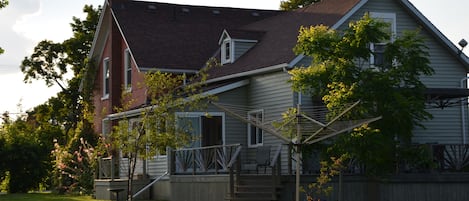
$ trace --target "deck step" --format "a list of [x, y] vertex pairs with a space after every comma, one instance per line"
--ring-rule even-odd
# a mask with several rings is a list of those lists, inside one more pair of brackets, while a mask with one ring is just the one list
[[270, 192], [272, 190], [272, 186], [264, 185], [240, 185], [236, 186], [236, 191], [243, 192]]
[[243, 175], [239, 177], [238, 183], [235, 187], [234, 197], [227, 196], [226, 200], [233, 201], [278, 201], [279, 191], [282, 187], [281, 185], [277, 184], [272, 180], [272, 176], [266, 175]]

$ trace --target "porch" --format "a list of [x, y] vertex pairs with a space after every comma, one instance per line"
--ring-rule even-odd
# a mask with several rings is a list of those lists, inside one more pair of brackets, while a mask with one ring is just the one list
[[[243, 154], [243, 146], [235, 144], [173, 150], [169, 148], [167, 156], [158, 156], [158, 162], [149, 160], [141, 167], [147, 169], [139, 171], [147, 173], [148, 177], [140, 177], [142, 183], [147, 184], [159, 177], [158, 181], [146, 186], [148, 190], [148, 199], [162, 200], [240, 200], [245, 199], [268, 200], [293, 200], [295, 188], [295, 176], [293, 170], [294, 159], [291, 145], [271, 146], [269, 152], [269, 165], [258, 167], [247, 155]], [[427, 144], [415, 146], [429, 150], [429, 157], [433, 162], [433, 166], [419, 166], [402, 161], [396, 165], [396, 172], [385, 180], [374, 180], [364, 176], [365, 170], [360, 164], [351, 163], [347, 170], [343, 171], [341, 183], [336, 177], [331, 184], [334, 188], [334, 193], [326, 200], [348, 200], [351, 195], [361, 197], [365, 200], [382, 200], [386, 196], [395, 196], [399, 194], [416, 197], [426, 195], [423, 193], [438, 192], [438, 197], [451, 196], [457, 194], [459, 198], [469, 198], [469, 194], [462, 191], [454, 192], [446, 187], [451, 186], [459, 190], [464, 186], [469, 187], [469, 145], [456, 145]], [[119, 175], [114, 178], [98, 178], [95, 183], [96, 197], [103, 200], [98, 195], [104, 193], [110, 196], [103, 199], [113, 198], [108, 189], [122, 186], [121, 180], [127, 179], [120, 174], [112, 172], [126, 170], [122, 163], [118, 163], [120, 168], [108, 168], [111, 172], [103, 174], [105, 164], [101, 161], [102, 166], [98, 175], [102, 176]], [[309, 160], [301, 160], [301, 185], [305, 185], [314, 181], [319, 166], [315, 165], [317, 161]], [[288, 153], [287, 164], [282, 164], [282, 152]], [[160, 177], [165, 171], [169, 172], [167, 176]], [[146, 185], [141, 185], [136, 189], [141, 189]], [[407, 188], [412, 188], [413, 193]]]

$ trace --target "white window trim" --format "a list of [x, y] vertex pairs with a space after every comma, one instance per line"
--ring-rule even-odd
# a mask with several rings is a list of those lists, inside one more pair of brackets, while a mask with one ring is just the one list
[[[221, 44], [221, 64], [226, 64], [235, 62], [234, 61], [234, 43], [232, 39], [228, 37], [224, 39]], [[226, 45], [228, 44], [230, 45], [229, 49], [229, 59], [226, 58]]]
[[[129, 84], [128, 81], [129, 83], [128, 76], [128, 68], [130, 67], [130, 70], [132, 71], [131, 56], [129, 48], [128, 48], [124, 50], [124, 85], [124, 89], [128, 91], [131, 91], [132, 87], [131, 79]], [[132, 75], [132, 73], [131, 71], [130, 75], [131, 77]], [[130, 66], [128, 66], [126, 65], [129, 64]]]
[[222, 137], [223, 145], [226, 145], [225, 130], [225, 113], [223, 112], [175, 112], [176, 118], [177, 121], [177, 117], [193, 117], [212, 116], [221, 116], [222, 118]]
[[[251, 140], [251, 134], [252, 136], [251, 129], [251, 124], [248, 124], [247, 129], [247, 140], [248, 148], [253, 148], [258, 147], [263, 145], [264, 139], [264, 132], [261, 128], [260, 130], [262, 137], [262, 142], [258, 143], [259, 142], [252, 143]], [[264, 122], [264, 110], [262, 109], [256, 109], [258, 110], [254, 110], [248, 111], [247, 117], [249, 121], [250, 119], [251, 121], [251, 114], [256, 113], [261, 113], [262, 117], [261, 122]], [[256, 131], [258, 129], [260, 129], [256, 127]], [[257, 140], [257, 137], [256, 138]]]
[[[103, 72], [102, 79], [102, 98], [100, 99], [104, 100], [109, 98], [110, 86], [111, 85], [110, 80], [110, 61], [109, 57], [107, 57], [103, 59], [103, 63], [102, 74]], [[107, 85], [108, 91], [106, 91], [106, 78], [108, 73], [109, 73], [108, 82], [107, 80]]]
[[[370, 17], [378, 19], [390, 19], [392, 20], [391, 27], [391, 31], [390, 42], [393, 42], [395, 39], [397, 30], [396, 19], [396, 13], [390, 13], [374, 12], [370, 12]], [[373, 54], [371, 54], [370, 59], [370, 67], [375, 68], [374, 64], [375, 62], [375, 58]], [[370, 49], [373, 53], [375, 48], [375, 44], [375, 43], [370, 43]], [[376, 43], [377, 44], [381, 45], [385, 45], [387, 43]]]

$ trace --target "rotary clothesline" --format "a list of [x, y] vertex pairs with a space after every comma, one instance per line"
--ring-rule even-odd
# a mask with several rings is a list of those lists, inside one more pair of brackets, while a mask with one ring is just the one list
[[[211, 102], [211, 104], [235, 118], [241, 121], [259, 128], [273, 135], [287, 143], [292, 142], [293, 137], [290, 139], [281, 134], [287, 129], [292, 129], [299, 128], [301, 131], [301, 135], [304, 136], [305, 140], [296, 140], [295, 144], [312, 144], [351, 130], [364, 124], [370, 123], [381, 119], [381, 117], [370, 118], [366, 119], [353, 120], [339, 121], [340, 118], [347, 113], [357, 105], [360, 103], [358, 101], [350, 105], [344, 106], [345, 109], [330, 121], [326, 123], [320, 120], [311, 117], [311, 115], [322, 118], [325, 117], [328, 111], [324, 106], [318, 106], [298, 107], [297, 109], [303, 111], [284, 119], [281, 118], [270, 121], [263, 122], [260, 120], [253, 118], [249, 118], [249, 112], [253, 110], [254, 108], [243, 106], [234, 105]], [[275, 123], [279, 126], [274, 126]]]
[[[229, 115], [241, 121], [257, 127], [271, 134], [288, 143], [294, 143], [294, 145], [308, 144], [312, 144], [326, 139], [351, 130], [364, 124], [373, 122], [382, 118], [380, 117], [367, 119], [355, 120], [339, 121], [340, 118], [347, 113], [357, 105], [359, 104], [359, 100], [357, 102], [348, 107], [344, 107], [345, 109], [340, 113], [334, 117], [331, 121], [324, 123], [307, 115], [309, 112], [302, 112], [299, 104], [295, 115], [286, 116], [289, 118], [283, 119], [279, 119], [282, 121], [272, 121], [268, 124], [258, 120], [249, 118], [247, 111], [243, 108], [247, 107], [238, 107], [231, 105], [225, 105], [218, 103], [211, 102], [211, 104], [223, 111], [224, 111]], [[296, 200], [299, 200], [300, 184], [300, 158], [299, 149], [296, 149], [296, 192], [295, 190]], [[297, 129], [295, 130], [289, 130], [292, 136], [296, 135], [297, 140], [293, 141], [294, 138], [289, 139], [282, 134], [282, 129]], [[275, 122], [279, 123], [283, 121], [283, 124], [275, 128], [273, 124]], [[322, 117], [325, 117], [326, 113], [324, 111]], [[301, 139], [305, 136], [305, 140]]]

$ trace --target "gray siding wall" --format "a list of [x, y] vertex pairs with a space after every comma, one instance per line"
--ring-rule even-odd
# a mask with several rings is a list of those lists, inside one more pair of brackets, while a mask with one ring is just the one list
[[[247, 124], [225, 113], [225, 127], [224, 134], [225, 138], [224, 141], [225, 145], [236, 144], [241, 144], [243, 147], [243, 151], [241, 155], [242, 158], [245, 158], [246, 154], [247, 140]], [[245, 107], [247, 104], [247, 94], [248, 86], [243, 87], [238, 88], [216, 95], [218, 100], [214, 101], [222, 104], [226, 104], [233, 105], [241, 107]], [[210, 104], [209, 108], [209, 112], [223, 112], [211, 105]]]
[[[429, 54], [431, 65], [435, 72], [433, 76], [422, 76], [422, 80], [427, 87], [432, 88], [459, 88], [461, 79], [466, 77], [466, 70], [461, 63], [458, 62], [455, 57], [448, 52], [446, 47], [437, 41], [437, 38], [433, 37], [428, 30], [421, 29], [420, 33], [425, 39]], [[428, 129], [416, 128], [414, 132], [414, 142], [421, 143], [431, 143], [435, 142], [444, 143], [462, 143], [461, 139], [462, 134], [461, 111], [461, 107], [452, 107], [441, 110], [433, 109], [428, 110], [434, 115], [434, 119], [422, 123]], [[367, 12], [371, 12], [396, 13], [396, 32], [398, 36], [407, 30], [416, 30], [421, 26], [420, 22], [415, 21], [403, 8], [397, 1], [383, 0], [370, 0], [351, 17], [350, 20], [358, 20]], [[348, 27], [348, 21], [338, 28], [341, 29]]]
[[[253, 110], [262, 109], [264, 110], [264, 122], [269, 122], [275, 120], [280, 120], [282, 113], [286, 111], [289, 108], [294, 106], [293, 98], [294, 94], [291, 89], [291, 84], [287, 82], [290, 78], [288, 73], [282, 71], [274, 73], [256, 76], [251, 78], [248, 93], [249, 99], [248, 104]], [[264, 138], [263, 145], [276, 145], [286, 143], [264, 131]], [[283, 145], [281, 158], [282, 160], [282, 169], [283, 171], [287, 170], [288, 158], [288, 147]], [[255, 159], [256, 148], [248, 148], [248, 158]], [[274, 151], [272, 150], [272, 156]]]
[[[237, 119], [225, 113], [225, 144], [229, 145], [230, 144], [238, 144], [246, 145], [246, 124]], [[244, 106], [247, 104], [247, 86], [239, 88], [218, 95], [218, 102], [225, 104]], [[220, 111], [212, 107], [214, 111]]]
[[167, 155], [158, 155], [153, 158], [148, 160], [147, 159], [148, 173], [147, 171], [148, 174], [151, 178], [158, 177], [162, 175], [166, 172], [168, 171], [168, 162]]
[[236, 60], [249, 50], [252, 47], [256, 44], [255, 42], [237, 41], [235, 41], [234, 44], [234, 59]]

